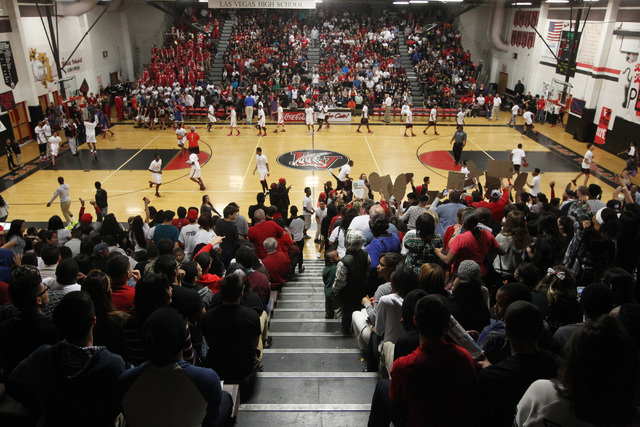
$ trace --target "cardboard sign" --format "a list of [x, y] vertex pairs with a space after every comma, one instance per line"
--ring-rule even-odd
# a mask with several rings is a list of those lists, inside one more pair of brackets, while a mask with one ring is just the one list
[[527, 181], [528, 175], [528, 173], [524, 172], [520, 173], [516, 179], [513, 184], [513, 189], [518, 193], [524, 191], [524, 186]]
[[433, 203], [439, 192], [437, 191], [427, 191], [427, 195], [429, 196], [429, 202]]
[[354, 180], [352, 183], [352, 190], [354, 197], [358, 197], [359, 198], [364, 199], [366, 193], [367, 194], [368, 193], [364, 180]]
[[413, 173], [400, 174], [393, 184], [389, 175], [381, 176], [374, 172], [369, 175], [369, 186], [373, 192], [381, 192], [383, 196], [386, 200], [390, 200], [392, 196], [398, 201], [401, 201], [404, 197], [406, 193], [406, 187], [413, 177]]
[[487, 175], [492, 177], [503, 178], [510, 178], [513, 174], [512, 164], [510, 161], [498, 160], [488, 160], [488, 166]]
[[469, 179], [471, 179], [479, 177], [484, 175], [485, 171], [481, 169], [477, 168], [477, 167], [473, 161], [468, 161], [467, 163], [467, 167], [469, 171], [468, 178]]
[[465, 174], [457, 172], [451, 171], [448, 173], [447, 189], [452, 190], [463, 190], [465, 182]]
[[501, 187], [501, 182], [499, 178], [491, 176], [489, 176], [488, 172], [487, 172], [485, 188], [485, 198], [489, 198], [492, 190], [497, 189], [499, 190]]

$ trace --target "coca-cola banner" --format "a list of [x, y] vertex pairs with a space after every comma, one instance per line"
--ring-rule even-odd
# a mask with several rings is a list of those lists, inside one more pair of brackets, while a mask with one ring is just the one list
[[[351, 112], [347, 110], [337, 110], [333, 111], [329, 111], [326, 115], [326, 120], [330, 122], [351, 122]], [[305, 114], [304, 110], [285, 110], [283, 113], [283, 118], [285, 122], [305, 122]], [[314, 120], [317, 120], [317, 111], [314, 115]]]

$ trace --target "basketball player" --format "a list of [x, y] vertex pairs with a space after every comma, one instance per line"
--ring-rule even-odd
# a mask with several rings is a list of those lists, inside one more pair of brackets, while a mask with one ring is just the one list
[[322, 128], [326, 118], [326, 114], [323, 103], [320, 101], [318, 104], [318, 117], [317, 119], [319, 126], [317, 131], [319, 132]]
[[269, 166], [267, 158], [263, 153], [262, 155], [262, 150], [259, 146], [256, 150], [256, 167], [254, 168], [253, 175], [258, 171], [261, 185], [262, 187], [262, 191], [266, 194], [269, 188], [266, 179], [266, 177], [270, 176]]
[[310, 134], [315, 133], [314, 125], [314, 121], [313, 117], [314, 113], [311, 102], [306, 106], [305, 111], [305, 120], [308, 130], [307, 136], [308, 135], [312, 135]]
[[584, 175], [585, 177], [583, 186], [586, 186], [591, 174], [591, 167], [593, 163], [593, 157], [595, 148], [594, 144], [590, 143], [591, 144], [587, 144], [587, 151], [584, 156], [581, 167], [581, 172], [570, 182], [577, 187], [577, 179]]
[[413, 115], [411, 110], [409, 106], [405, 104], [406, 108], [407, 107], [404, 111], [406, 118], [405, 122], [406, 124], [404, 135], [404, 137], [408, 137], [407, 132], [409, 129], [411, 132], [411, 136], [414, 137], [417, 135], [413, 132]]
[[231, 108], [230, 119], [230, 133], [226, 136], [231, 136], [234, 134], [233, 133], [234, 128], [237, 132], [237, 136], [239, 136], [240, 132], [237, 127], [237, 114], [235, 108]]
[[276, 130], [273, 132], [277, 133], [280, 126], [282, 126], [282, 132], [286, 132], [283, 114], [283, 109], [281, 104], [279, 101], [277, 109], [277, 123]]
[[207, 115], [209, 122], [207, 126], [207, 131], [211, 133], [211, 128], [216, 122], [217, 124], [217, 119], [215, 115], [215, 109], [213, 105], [211, 103], [208, 108], [208, 115]]
[[423, 134], [427, 135], [427, 131], [432, 125], [434, 128], [434, 133], [436, 136], [440, 134], [437, 133], [437, 128], [436, 124], [437, 120], [437, 110], [435, 105], [434, 104], [431, 110], [430, 109], [430, 114], [429, 121], [427, 126], [423, 132]]
[[181, 151], [179, 155], [181, 157], [185, 154], [187, 150], [185, 147], [187, 132], [182, 126], [182, 123], [178, 122], [179, 123], [176, 123], [177, 128], [176, 129], [176, 135], [178, 142], [178, 146], [180, 147]]
[[[262, 136], [266, 137], [267, 136], [266, 127], [266, 119], [264, 111], [263, 103], [259, 101], [258, 106], [258, 113], [257, 126], [259, 130], [259, 132], [258, 136]], [[264, 130], [264, 136], [262, 133]]]
[[94, 117], [94, 122], [90, 122], [84, 121], [86, 141], [90, 149], [91, 157], [97, 157], [96, 140], [95, 129], [98, 124], [98, 117]]
[[162, 183], [162, 161], [159, 154], [155, 153], [155, 159], [151, 163], [148, 170], [151, 172], [152, 178], [153, 179], [148, 182], [151, 189], [155, 184], [156, 188], [155, 196], [160, 197], [162, 196], [159, 193], [159, 188]]
[[362, 107], [362, 111], [361, 120], [360, 124], [357, 129], [356, 132], [361, 133], [360, 128], [363, 124], [367, 127], [368, 133], [372, 134], [374, 132], [369, 129], [368, 108], [368, 106], [366, 102], [365, 102]]
[[191, 180], [199, 184], [202, 191], [206, 189], [203, 182], [201, 178], [201, 168], [199, 162], [198, 155], [194, 151], [193, 148], [188, 149], [190, 153], [189, 160], [186, 162], [191, 165], [190, 181]]
[[52, 159], [52, 166], [55, 170], [56, 166], [56, 158], [58, 155], [61, 139], [59, 136], [59, 132], [58, 131], [54, 131], [52, 136], [49, 139], [50, 148]]

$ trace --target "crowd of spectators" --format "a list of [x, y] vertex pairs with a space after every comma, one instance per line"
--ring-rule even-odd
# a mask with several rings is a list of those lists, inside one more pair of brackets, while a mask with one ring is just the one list
[[[368, 371], [377, 371], [382, 379], [374, 393], [369, 425], [422, 425], [430, 419], [438, 425], [530, 426], [542, 419], [550, 419], [562, 426], [588, 422], [594, 425], [634, 424], [639, 422], [638, 399], [640, 324], [639, 292], [634, 275], [638, 266], [640, 207], [636, 202], [637, 187], [620, 177], [619, 186], [609, 198], [594, 184], [555, 194], [555, 183], [550, 183], [550, 194], [513, 191], [512, 186], [449, 191], [448, 195], [429, 191], [427, 176], [422, 186], [413, 187], [405, 202], [353, 198], [348, 179], [340, 183], [341, 193], [326, 184], [327, 215], [320, 226], [327, 244], [324, 280], [327, 297], [326, 317], [337, 316], [336, 307], [341, 307], [342, 333], [355, 336], [366, 357]], [[609, 351], [596, 346], [610, 338], [616, 348], [626, 347], [621, 358], [624, 368], [612, 362], [605, 370], [597, 360]], [[626, 383], [614, 396], [603, 397], [604, 390], [614, 389], [612, 377]], [[632, 379], [624, 378], [628, 368]]]

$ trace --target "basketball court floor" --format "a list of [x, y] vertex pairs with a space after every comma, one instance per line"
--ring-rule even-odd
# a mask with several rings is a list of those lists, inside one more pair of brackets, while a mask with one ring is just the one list
[[[430, 190], [441, 190], [446, 187], [448, 170], [460, 170], [453, 162], [450, 142], [455, 129], [455, 120], [441, 120], [438, 128], [439, 136], [435, 136], [432, 128], [423, 136], [424, 123], [415, 123], [414, 130], [416, 137], [403, 137], [404, 127], [399, 118], [388, 126], [374, 118], [371, 124], [372, 134], [355, 132], [360, 118], [354, 118], [351, 124], [334, 124], [309, 137], [304, 124], [287, 124], [287, 133], [274, 133], [275, 124], [268, 124], [268, 137], [258, 137], [254, 126], [240, 125], [241, 136], [229, 136], [228, 121], [219, 123], [207, 132], [205, 123], [187, 123], [187, 130], [193, 124], [200, 135], [202, 177], [207, 189], [201, 192], [197, 184], [189, 180], [190, 166], [186, 163], [187, 157], [180, 157], [175, 133], [171, 130], [134, 129], [131, 123], [122, 123], [112, 126], [115, 135], [103, 140], [98, 137], [98, 157], [92, 159], [85, 144], [80, 148], [78, 156], [72, 156], [66, 144], [62, 146], [56, 169], [37, 161], [37, 145], [33, 142], [22, 148], [24, 168], [14, 172], [9, 172], [4, 160], [0, 166], [0, 192], [10, 205], [9, 219], [26, 219], [28, 224], [46, 222], [51, 215], [61, 215], [57, 200], [50, 208], [45, 207], [57, 186], [57, 176], [63, 176], [71, 188], [72, 212], [77, 213], [80, 207], [79, 198], [94, 200], [94, 181], [100, 181], [108, 194], [109, 212], [114, 213], [120, 222], [126, 222], [129, 216], [143, 214], [143, 197], [148, 197], [157, 209], [175, 209], [179, 206], [200, 206], [203, 194], [208, 194], [219, 213], [231, 201], [238, 203], [244, 216], [261, 188], [257, 175], [252, 175], [255, 165], [255, 149], [260, 146], [268, 159], [271, 172], [268, 183], [284, 178], [291, 187], [290, 202], [301, 209], [305, 186], [311, 187], [314, 200], [322, 190], [324, 181], [333, 180], [324, 164], [316, 164], [317, 170], [302, 170], [289, 167], [287, 160], [276, 161], [280, 155], [293, 151], [300, 153], [312, 149], [338, 153], [354, 161], [351, 176], [357, 178], [361, 173], [387, 175], [394, 181], [399, 174], [412, 172], [417, 186], [425, 175], [431, 178]], [[486, 168], [489, 159], [508, 160], [511, 151], [521, 142], [530, 166], [523, 171], [530, 172], [536, 167], [542, 169], [542, 191], [549, 196], [549, 182], [556, 181], [556, 195], [560, 197], [564, 188], [578, 173], [586, 144], [575, 141], [561, 126], [535, 125], [540, 134], [539, 142], [521, 133], [523, 120], [520, 116], [516, 128], [507, 127], [508, 113], [502, 112], [499, 121], [490, 122], [483, 118], [467, 118], [465, 129], [469, 139], [461, 158], [471, 160], [480, 168]], [[597, 148], [593, 159], [597, 166], [589, 182], [603, 187], [603, 200], [608, 200], [614, 188], [613, 174], [622, 172], [624, 160]], [[157, 198], [149, 187], [150, 172], [148, 168], [156, 152], [163, 159], [163, 184], [160, 189], [161, 198]], [[311, 240], [307, 249], [312, 255], [315, 251]]]

